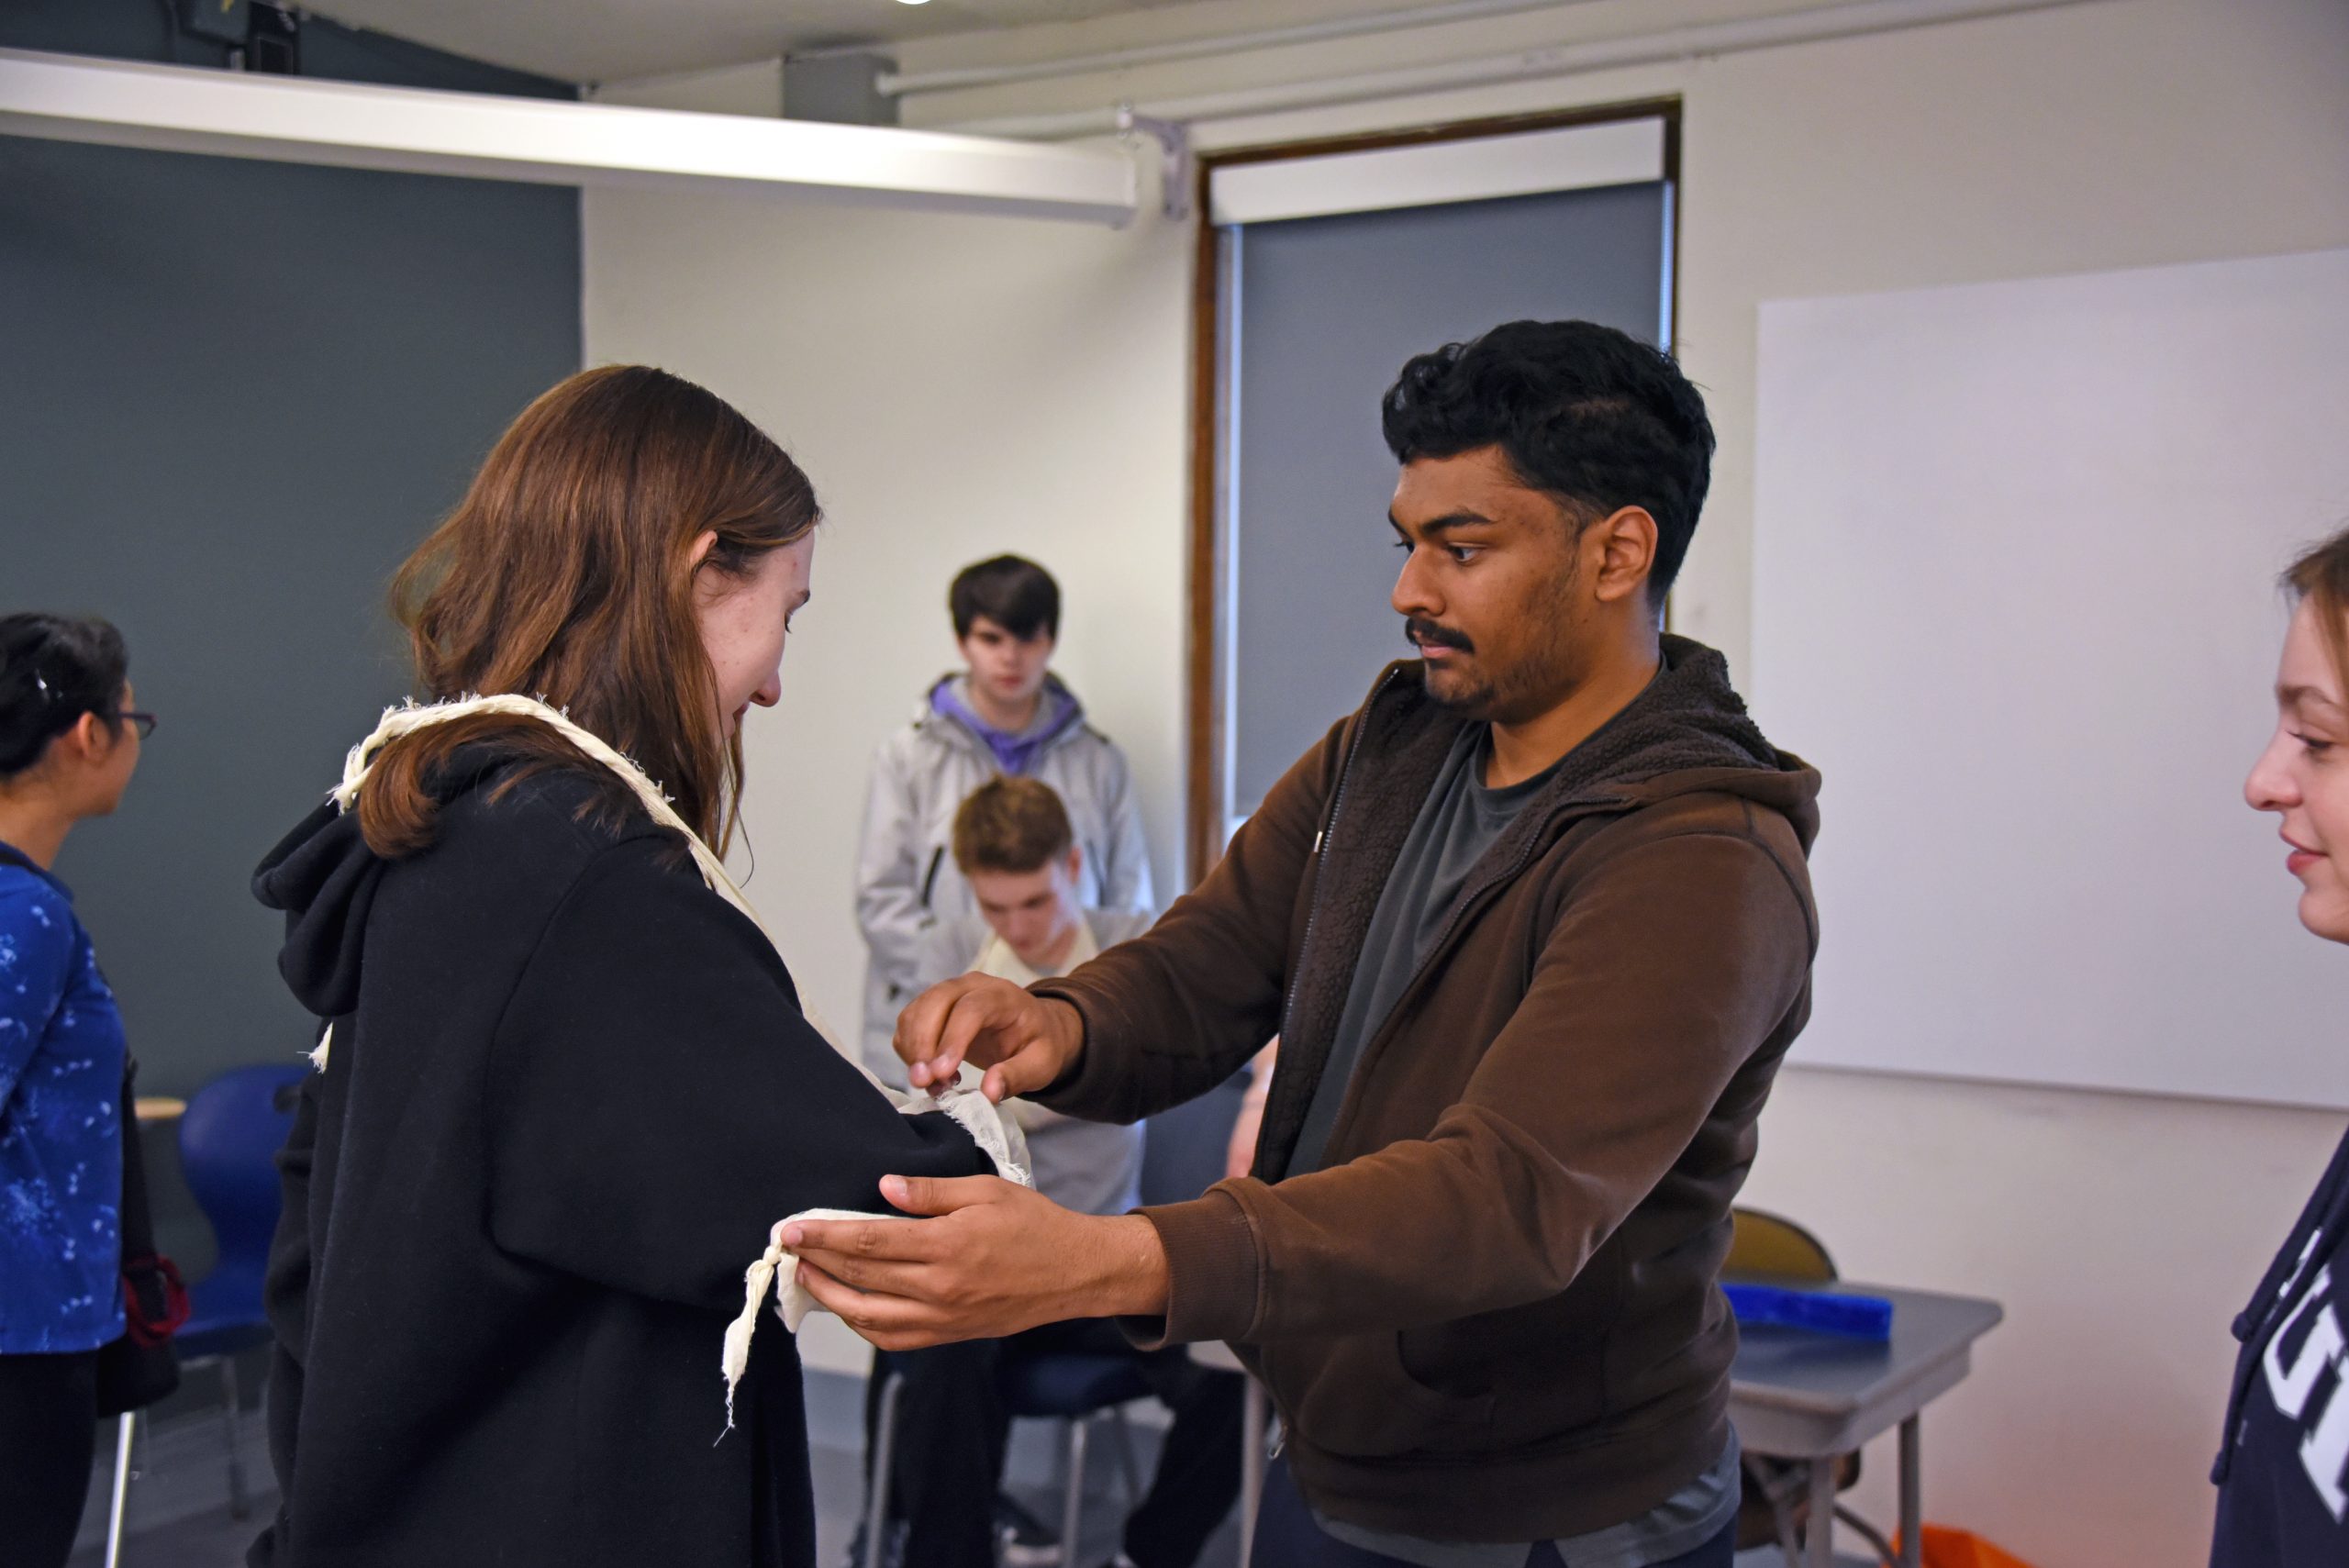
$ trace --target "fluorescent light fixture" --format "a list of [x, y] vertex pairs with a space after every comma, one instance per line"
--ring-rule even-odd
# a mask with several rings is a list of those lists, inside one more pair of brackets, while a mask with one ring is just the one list
[[785, 190], [914, 209], [976, 212], [1120, 224], [1136, 212], [1138, 171], [1122, 150], [1046, 145], [934, 132], [385, 87], [0, 49], [0, 134], [307, 163], [562, 184]]
[[1642, 118], [1306, 158], [1217, 167], [1210, 179], [1210, 219], [1219, 226], [1440, 205], [1662, 180], [1664, 171], [1664, 127], [1662, 118]]

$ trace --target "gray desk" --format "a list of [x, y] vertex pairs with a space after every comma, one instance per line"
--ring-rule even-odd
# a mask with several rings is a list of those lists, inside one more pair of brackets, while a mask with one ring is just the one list
[[[1832, 1288], [1890, 1299], [1895, 1308], [1891, 1340], [1881, 1345], [1766, 1326], [1743, 1329], [1731, 1376], [1731, 1415], [1746, 1452], [1809, 1462], [1813, 1528], [1806, 1554], [1813, 1568], [1831, 1564], [1835, 1474], [1841, 1459], [1897, 1425], [1900, 1429], [1899, 1477], [1901, 1551], [1905, 1568], [1918, 1568], [1920, 1559], [1920, 1420], [1923, 1407], [1968, 1374], [1972, 1343], [2003, 1319], [2002, 1307], [1988, 1300], [1854, 1284]], [[1252, 1377], [1248, 1389], [1241, 1520], [1241, 1565], [1247, 1568], [1264, 1465], [1265, 1394]], [[1194, 1359], [1220, 1370], [1244, 1370], [1221, 1342], [1191, 1345]]]
[[1920, 1423], [1922, 1407], [1967, 1376], [1972, 1343], [2003, 1319], [2002, 1307], [1989, 1300], [1851, 1284], [1835, 1289], [1889, 1299], [1895, 1305], [1890, 1343], [1876, 1344], [1772, 1327], [1746, 1327], [1732, 1370], [1731, 1415], [1746, 1452], [1809, 1462], [1811, 1530], [1805, 1555], [1813, 1568], [1831, 1564], [1834, 1481], [1839, 1460], [1887, 1430], [1898, 1426], [1900, 1542], [1904, 1568], [1916, 1568], [1920, 1555]]

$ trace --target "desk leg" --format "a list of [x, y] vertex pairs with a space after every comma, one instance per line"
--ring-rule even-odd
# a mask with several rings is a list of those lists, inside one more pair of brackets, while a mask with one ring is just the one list
[[1809, 1463], [1809, 1505], [1805, 1541], [1809, 1568], [1833, 1568], [1833, 1536], [1837, 1455], [1814, 1458]]
[[1266, 1465], [1266, 1428], [1269, 1417], [1265, 1389], [1252, 1375], [1244, 1374], [1246, 1382], [1242, 1441], [1241, 1507], [1238, 1568], [1250, 1568], [1253, 1534], [1260, 1508]]
[[1899, 1538], [1901, 1568], [1921, 1568], [1921, 1528], [1920, 1413], [1904, 1419], [1899, 1431]]

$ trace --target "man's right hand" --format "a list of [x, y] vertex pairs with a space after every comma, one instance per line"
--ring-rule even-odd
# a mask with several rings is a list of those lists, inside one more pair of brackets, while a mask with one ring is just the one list
[[985, 1070], [982, 1089], [991, 1103], [1041, 1090], [1060, 1078], [1081, 1057], [1085, 1044], [1083, 1018], [1070, 1003], [1037, 996], [1004, 979], [966, 974], [929, 988], [900, 1013], [892, 1047], [907, 1065], [909, 1082], [917, 1088], [941, 1089], [953, 1083], [964, 1060]]

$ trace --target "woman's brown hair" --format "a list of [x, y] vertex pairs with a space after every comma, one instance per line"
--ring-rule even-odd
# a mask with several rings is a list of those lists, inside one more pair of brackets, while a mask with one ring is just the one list
[[2296, 604], [2305, 604], [2312, 609], [2336, 676], [2345, 691], [2349, 691], [2349, 528], [2345, 528], [2303, 552], [2285, 572], [2282, 584]]
[[[821, 517], [809, 480], [780, 446], [724, 401], [692, 383], [649, 366], [610, 366], [580, 373], [539, 396], [499, 439], [461, 504], [396, 573], [392, 612], [408, 632], [422, 699], [507, 693], [540, 697], [635, 761], [669, 795], [680, 816], [721, 853], [739, 806], [742, 768], [739, 735], [720, 740], [715, 684], [696, 611], [698, 572], [745, 575], [763, 556], [809, 533]], [[423, 728], [385, 744], [357, 798], [361, 829], [372, 851], [391, 859], [430, 844], [451, 757], [484, 741], [527, 762], [499, 786], [551, 766], [595, 766], [547, 725], [486, 713]], [[618, 817], [632, 808], [625, 788], [614, 788], [595, 809]], [[692, 550], [705, 532], [716, 540], [697, 566]]]

